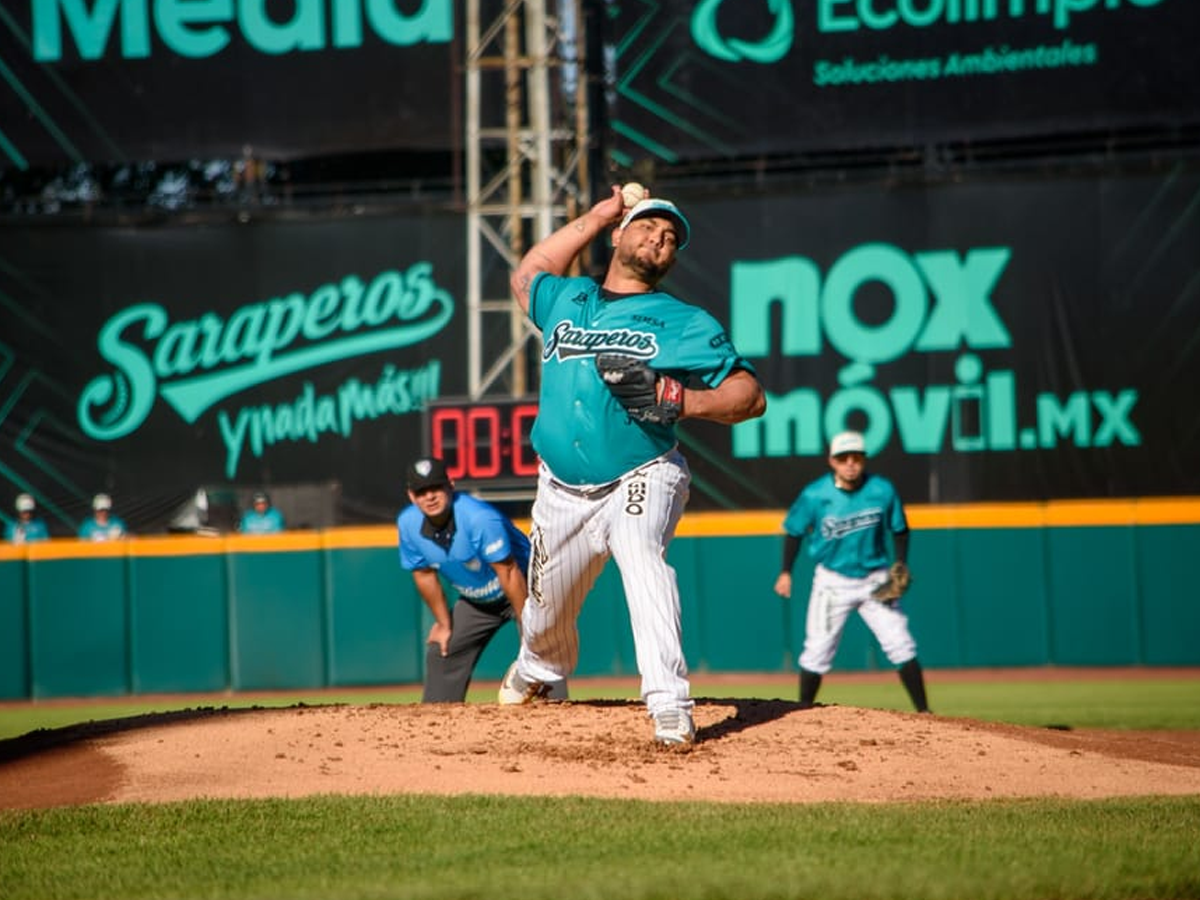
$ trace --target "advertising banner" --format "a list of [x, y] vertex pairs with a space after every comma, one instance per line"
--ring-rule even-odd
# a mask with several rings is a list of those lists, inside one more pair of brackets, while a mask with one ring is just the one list
[[372, 0], [299, 0], [280, 4], [261, 0], [94, 0], [6, 0], [0, 12], [0, 167], [141, 161], [172, 161], [240, 157], [246, 147], [258, 158], [279, 159], [387, 149], [424, 150], [449, 148], [461, 125], [453, 97], [461, 91], [451, 50], [455, 34], [454, 0], [399, 2]]
[[[122, 228], [52, 227], [0, 229], [0, 448], [6, 493], [32, 492], [52, 524], [67, 529], [98, 491], [108, 492], [125, 518], [160, 524], [172, 505], [202, 486], [336, 484], [349, 510], [338, 517], [387, 522], [403, 502], [402, 473], [407, 461], [422, 453], [421, 409], [431, 397], [465, 390], [463, 221], [447, 214], [394, 218], [334, 218], [314, 222]], [[5, 496], [3, 513], [11, 514], [12, 497]]]
[[728, 323], [735, 346], [755, 364], [770, 395], [765, 418], [733, 427], [733, 437], [686, 422], [695, 465], [711, 496], [733, 506], [786, 504], [802, 484], [826, 469], [826, 438], [846, 427], [864, 431], [872, 463], [896, 481], [910, 502], [937, 503], [1190, 495], [1200, 492], [1200, 410], [1191, 398], [1200, 379], [1200, 174], [1180, 168], [1160, 175], [1023, 180], [1010, 178], [897, 189], [841, 188], [797, 194], [686, 202], [693, 238], [670, 277], [680, 296], [703, 303]]
[[[1200, 381], [1200, 171], [1181, 167], [1152, 174], [1045, 178], [1005, 177], [901, 188], [863, 185], [735, 197], [676, 196], [692, 222], [691, 240], [663, 287], [712, 311], [762, 378], [769, 400], [765, 417], [731, 427], [685, 420], [679, 435], [694, 474], [691, 509], [775, 509], [788, 505], [803, 484], [825, 471], [827, 438], [846, 427], [864, 431], [872, 466], [892, 478], [910, 504], [1200, 495], [1200, 413], [1193, 396]], [[532, 485], [536, 462], [526, 443], [537, 397], [475, 405], [459, 401], [467, 394], [464, 221], [458, 213], [420, 215], [215, 225], [2, 227], [0, 237], [0, 521], [8, 520], [16, 493], [30, 491], [60, 534], [81, 517], [95, 491], [112, 493], [115, 508], [141, 528], [160, 527], [168, 506], [201, 485], [338, 484], [341, 523], [390, 521], [404, 500], [401, 478], [406, 460], [436, 447], [472, 487]], [[494, 361], [505, 346], [508, 323], [501, 316], [483, 354]]]
[[1200, 122], [1200, 57], [1192, 46], [1200, 28], [1200, 4], [1185, 0], [833, 0], [666, 0], [655, 4], [619, 3], [609, 30], [616, 50], [611, 149], [619, 164], [648, 158], [665, 163], [822, 151], [854, 152], [942, 143], [1041, 138], [1131, 128], [1159, 128]]

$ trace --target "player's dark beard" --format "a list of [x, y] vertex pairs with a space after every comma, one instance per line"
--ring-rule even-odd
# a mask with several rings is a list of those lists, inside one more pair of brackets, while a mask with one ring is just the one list
[[664, 278], [673, 264], [674, 260], [662, 265], [653, 262], [639, 257], [635, 251], [629, 251], [622, 254], [621, 261], [644, 282], [649, 285], [654, 286]]

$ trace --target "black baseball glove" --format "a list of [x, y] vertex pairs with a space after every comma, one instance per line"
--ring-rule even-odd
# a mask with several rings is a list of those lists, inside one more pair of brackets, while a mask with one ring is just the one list
[[637, 358], [613, 353], [607, 353], [596, 356], [596, 364], [602, 379], [633, 420], [650, 424], [671, 425], [677, 421], [682, 411], [683, 399], [683, 384], [676, 379], [654, 370]]
[[874, 589], [872, 596], [883, 603], [892, 603], [900, 599], [910, 586], [912, 580], [910, 571], [904, 562], [898, 561], [892, 563], [887, 579]]

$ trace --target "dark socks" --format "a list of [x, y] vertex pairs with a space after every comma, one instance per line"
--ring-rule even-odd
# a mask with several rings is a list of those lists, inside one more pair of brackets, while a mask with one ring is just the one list
[[911, 700], [914, 707], [918, 712], [925, 713], [930, 712], [927, 701], [922, 667], [917, 659], [913, 658], [899, 668], [898, 675]]
[[801, 669], [799, 679], [799, 704], [802, 709], [808, 709], [814, 706], [816, 696], [821, 684], [822, 675]]

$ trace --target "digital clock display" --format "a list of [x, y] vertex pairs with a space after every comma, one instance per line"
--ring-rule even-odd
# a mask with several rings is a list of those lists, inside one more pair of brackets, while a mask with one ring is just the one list
[[538, 461], [529, 439], [538, 408], [536, 397], [471, 400], [444, 398], [428, 402], [425, 412], [425, 446], [429, 454], [444, 460], [449, 475], [456, 482], [485, 484], [500, 487], [531, 487], [536, 481]]

